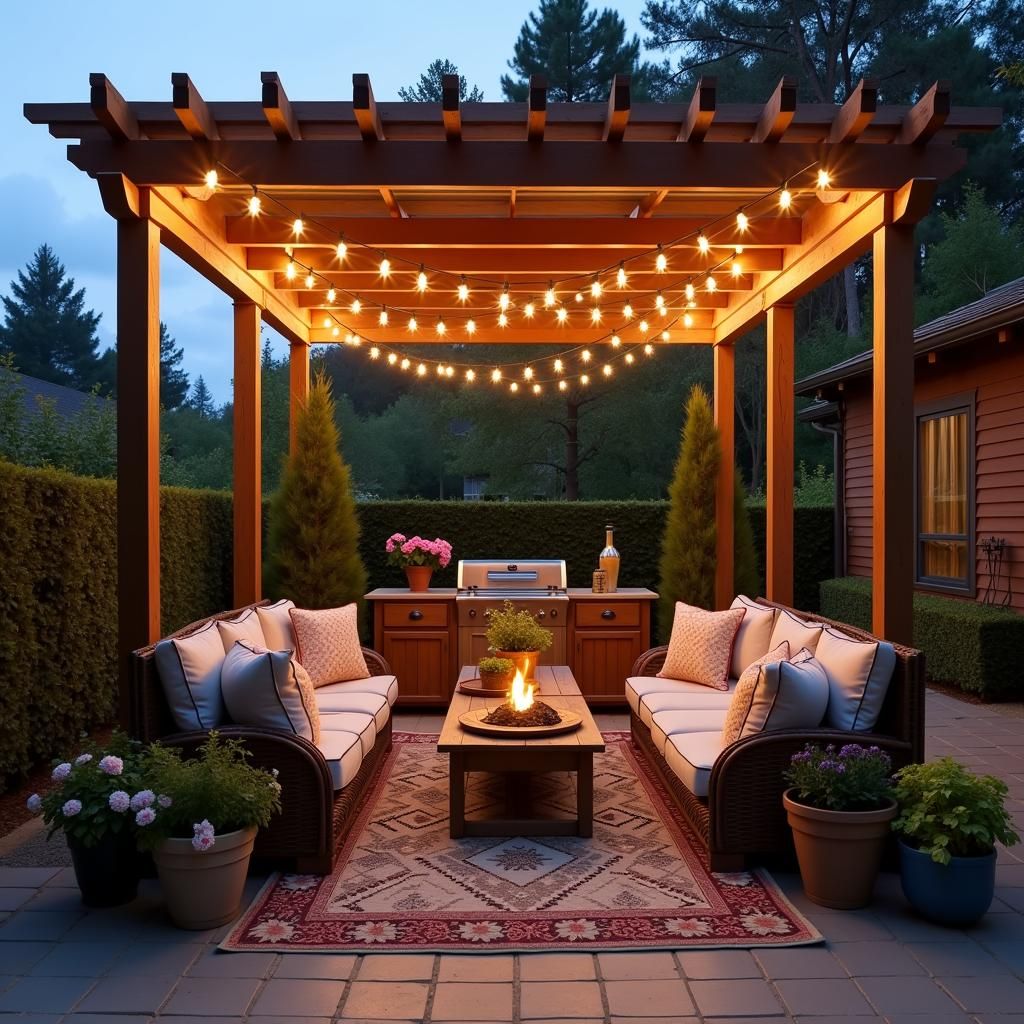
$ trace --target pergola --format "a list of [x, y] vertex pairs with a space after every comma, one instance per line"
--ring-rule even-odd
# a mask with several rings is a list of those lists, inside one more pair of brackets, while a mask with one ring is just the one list
[[[590, 276], [670, 244], [672, 269], [702, 283], [729, 258], [738, 265], [685, 301], [688, 328], [671, 332], [668, 342], [713, 346], [715, 414], [724, 450], [718, 485], [716, 599], [723, 608], [733, 597], [734, 345], [745, 332], [767, 318], [767, 597], [790, 603], [793, 584], [794, 301], [871, 248], [874, 254], [873, 629], [890, 640], [910, 642], [913, 551], [913, 226], [928, 210], [937, 184], [965, 166], [960, 134], [992, 131], [1002, 120], [999, 109], [951, 107], [949, 85], [938, 82], [912, 106], [880, 106], [875, 81], [862, 80], [843, 105], [797, 103], [795, 83], [786, 77], [764, 104], [717, 104], [714, 79], [702, 79], [688, 103], [632, 103], [628, 76], [615, 76], [607, 103], [548, 103], [543, 78], [532, 79], [527, 103], [459, 103], [457, 78], [445, 77], [442, 103], [376, 103], [368, 75], [354, 74], [351, 101], [290, 101], [277, 74], [264, 72], [259, 102], [206, 102], [186, 74], [174, 74], [167, 102], [127, 102], [103, 74], [91, 75], [89, 103], [26, 104], [25, 117], [73, 140], [67, 158], [97, 181], [104, 206], [117, 222], [119, 637], [122, 656], [160, 634], [159, 418], [159, 249], [164, 244], [234, 301], [234, 592], [237, 605], [259, 599], [261, 586], [260, 325], [264, 320], [289, 339], [292, 422], [309, 388], [309, 345], [337, 341], [336, 324], [353, 322], [347, 296], [358, 295], [369, 307], [419, 311], [427, 325], [440, 317], [464, 324], [466, 312], [453, 285], [419, 291], [416, 268], [492, 281], [487, 321], [472, 335], [409, 338], [404, 324], [359, 321], [351, 325], [368, 344], [466, 343], [604, 345], [608, 329], [576, 318], [555, 330], [550, 316], [495, 326], [501, 289], [519, 306], [546, 280]], [[648, 297], [663, 281], [651, 266], [630, 265], [629, 290]], [[246, 205], [256, 195], [267, 214], [277, 202], [308, 222], [301, 235], [284, 215], [252, 216]], [[623, 321], [617, 341], [630, 346], [642, 341], [636, 317]], [[382, 280], [376, 258], [385, 251], [396, 268]], [[714, 223], [707, 252], [694, 239]], [[345, 260], [337, 259], [338, 241], [353, 240]], [[731, 218], [737, 209], [751, 211], [747, 224]], [[808, 169], [828, 176], [808, 185]]]

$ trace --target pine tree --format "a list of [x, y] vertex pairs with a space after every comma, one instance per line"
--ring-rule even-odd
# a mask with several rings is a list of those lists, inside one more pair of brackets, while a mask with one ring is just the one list
[[200, 417], [207, 419], [212, 418], [216, 411], [212, 396], [201, 373], [195, 381], [188, 403]]
[[10, 353], [19, 372], [41, 379], [80, 389], [87, 389], [97, 382], [98, 360], [98, 339], [96, 331], [101, 315], [84, 308], [84, 289], [75, 290], [75, 279], [66, 276], [65, 268], [48, 245], [43, 244], [36, 250], [25, 271], [19, 271], [17, 280], [11, 282], [11, 296], [2, 297], [6, 321], [0, 328], [0, 352]]
[[502, 77], [501, 84], [506, 99], [521, 102], [527, 99], [529, 77], [539, 72], [547, 76], [549, 100], [566, 101], [599, 101], [607, 99], [612, 78], [617, 73], [632, 74], [631, 86], [634, 99], [650, 99], [658, 72], [651, 64], [640, 62], [640, 42], [636, 35], [627, 40], [625, 22], [613, 9], [591, 10], [587, 0], [540, 0], [539, 10], [531, 13], [521, 28], [509, 66], [515, 75]]
[[183, 349], [177, 346], [174, 338], [170, 335], [166, 323], [160, 322], [160, 398], [162, 406], [168, 410], [180, 408], [186, 401], [189, 393], [189, 375], [180, 365], [183, 360]]
[[398, 93], [402, 101], [409, 102], [442, 102], [442, 76], [448, 74], [459, 74], [459, 100], [465, 102], [478, 102], [484, 99], [483, 91], [476, 85], [469, 87], [465, 77], [459, 73], [458, 67], [446, 58], [438, 58], [431, 62], [413, 86], [399, 88]]
[[268, 591], [295, 601], [300, 607], [315, 608], [333, 607], [361, 600], [368, 578], [358, 550], [359, 527], [348, 468], [341, 456], [330, 382], [322, 371], [315, 378], [298, 416], [296, 452], [288, 458], [281, 485], [272, 502], [269, 534]]

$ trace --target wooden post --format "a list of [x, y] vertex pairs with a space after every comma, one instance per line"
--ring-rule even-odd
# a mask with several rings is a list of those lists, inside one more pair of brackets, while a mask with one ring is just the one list
[[160, 407], [159, 229], [146, 217], [127, 217], [117, 221], [117, 483], [118, 605], [118, 648], [120, 667], [120, 721], [126, 729], [131, 723], [131, 695], [128, 654], [157, 640], [161, 634], [160, 581], [159, 435]]
[[794, 467], [794, 314], [792, 305], [776, 305], [769, 308], [767, 316], [767, 347], [766, 370], [767, 404], [767, 495], [766, 538], [766, 595], [768, 599], [789, 605], [793, 603], [793, 544], [794, 530], [793, 509]]
[[914, 411], [913, 313], [914, 257], [913, 225], [909, 224], [887, 225], [873, 233], [873, 462], [872, 629], [876, 635], [897, 643], [912, 643], [914, 539]]
[[735, 596], [734, 573], [734, 512], [735, 463], [734, 400], [735, 352], [733, 345], [714, 345], [713, 352], [714, 382], [714, 416], [720, 438], [721, 458], [716, 491], [716, 543], [715, 608], [727, 609]]
[[234, 306], [233, 485], [234, 520], [234, 603], [237, 608], [260, 600], [262, 575], [261, 394], [260, 308], [252, 302], [236, 302]]
[[297, 419], [299, 410], [308, 398], [310, 382], [310, 348], [307, 344], [293, 342], [290, 346], [289, 433], [289, 452], [294, 455], [297, 444]]

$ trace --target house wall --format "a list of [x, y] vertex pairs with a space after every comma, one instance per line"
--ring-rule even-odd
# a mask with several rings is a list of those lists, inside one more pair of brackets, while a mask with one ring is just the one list
[[[975, 445], [976, 542], [991, 535], [1004, 538], [1010, 548], [1004, 560], [1003, 581], [1009, 571], [1013, 591], [1012, 606], [1024, 612], [1024, 339], [1016, 337], [1000, 345], [994, 337], [986, 337], [936, 354], [936, 362], [930, 365], [924, 357], [915, 362], [915, 403], [922, 403], [974, 391], [976, 404]], [[872, 403], [869, 377], [847, 381], [842, 397], [844, 425], [845, 495], [848, 575], [870, 576], [872, 559], [872, 468], [871, 437]], [[983, 554], [976, 552], [976, 598], [982, 599], [988, 581]]]

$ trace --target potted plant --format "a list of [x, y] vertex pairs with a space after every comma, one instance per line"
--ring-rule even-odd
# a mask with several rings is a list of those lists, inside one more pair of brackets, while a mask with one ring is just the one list
[[805, 895], [816, 904], [836, 909], [854, 909], [869, 903], [892, 822], [898, 810], [892, 795], [891, 760], [879, 747], [848, 744], [838, 749], [831, 744], [824, 748], [808, 743], [803, 750], [794, 754], [784, 779], [791, 784], [782, 797], [793, 836]]
[[511, 601], [506, 600], [500, 609], [491, 609], [485, 612], [488, 622], [486, 636], [489, 648], [497, 657], [509, 660], [522, 674], [525, 679], [533, 678], [533, 671], [537, 664], [540, 652], [548, 649], [554, 643], [551, 631], [539, 625], [527, 609], [517, 610]]
[[478, 672], [482, 687], [487, 689], [504, 690], [511, 685], [516, 667], [515, 663], [507, 658], [501, 657], [483, 657], [478, 664]]
[[994, 892], [997, 842], [1009, 847], [1020, 840], [1011, 827], [1012, 820], [1004, 805], [1009, 788], [999, 779], [990, 775], [976, 775], [948, 756], [932, 762], [907, 766], [897, 773], [895, 794], [900, 814], [891, 827], [899, 834], [902, 889], [909, 902], [920, 914], [937, 923], [958, 927], [973, 924], [988, 911]]
[[426, 592], [429, 588], [431, 576], [435, 570], [447, 567], [451, 560], [452, 548], [451, 543], [437, 537], [433, 541], [417, 536], [408, 539], [400, 533], [394, 533], [385, 543], [388, 564], [401, 567], [405, 570], [410, 592]]
[[227, 923], [238, 915], [257, 828], [265, 826], [280, 807], [280, 787], [273, 773], [249, 764], [249, 754], [240, 741], [224, 739], [213, 731], [192, 757], [183, 757], [180, 750], [155, 744], [149, 748], [143, 766], [141, 780], [144, 788], [131, 797], [142, 843], [152, 850], [168, 911], [173, 921], [182, 928], [207, 929]]
[[58, 831], [64, 831], [83, 903], [91, 908], [123, 904], [135, 898], [139, 874], [135, 829], [129, 794], [137, 786], [141, 745], [122, 734], [116, 733], [103, 748], [91, 743], [71, 761], [55, 761], [52, 773], [53, 787], [44, 795], [32, 794], [26, 803], [30, 811], [42, 814], [50, 838]]

